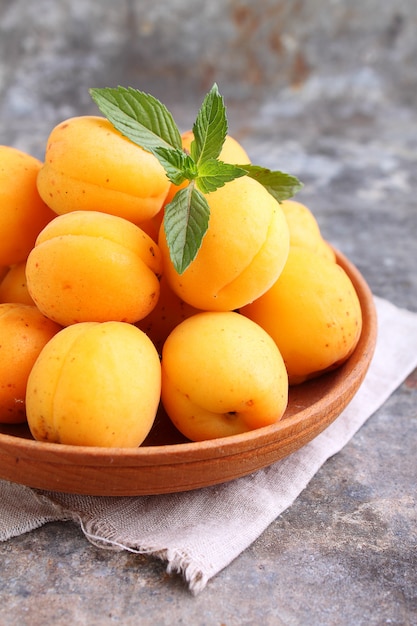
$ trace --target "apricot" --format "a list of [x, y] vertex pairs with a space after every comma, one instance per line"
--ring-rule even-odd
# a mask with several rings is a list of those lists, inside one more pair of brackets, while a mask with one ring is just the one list
[[279, 278], [269, 290], [254, 302], [240, 309], [241, 313], [257, 323], [269, 333], [276, 343], [283, 357], [288, 373], [290, 385], [297, 384], [338, 366], [352, 354], [360, 337], [362, 325], [362, 316], [360, 303], [352, 281], [342, 267], [306, 248], [292, 246], [285, 266]]
[[30, 372], [39, 354], [48, 341], [60, 330], [60, 326], [47, 318], [34, 306], [15, 303], [2, 303], [0, 307], [0, 423], [22, 423], [26, 421], [25, 400], [27, 381]]
[[159, 231], [164, 215], [163, 208], [155, 215], [151, 218], [137, 224], [141, 229], [145, 232], [156, 242], [158, 241]]
[[317, 242], [317, 245], [314, 251], [315, 253], [320, 255], [332, 262], [336, 263], [336, 255], [334, 250], [328, 241], [323, 238]]
[[179, 431], [191, 440], [198, 441], [237, 434], [277, 422], [283, 416], [288, 400], [288, 380], [284, 362], [274, 341], [260, 326], [236, 312], [201, 312], [186, 319], [173, 330], [165, 341], [162, 356], [162, 403], [168, 415]]
[[77, 445], [108, 447], [137, 447], [143, 442], [152, 427], [160, 400], [161, 370], [159, 357], [150, 339], [141, 331], [133, 325], [121, 322], [85, 322], [66, 327], [54, 336], [42, 350], [31, 371], [27, 384], [26, 403], [28, 425], [34, 438], [40, 441]]
[[38, 193], [36, 183], [38, 173], [42, 165], [41, 161], [30, 155], [12, 147], [0, 145], [0, 266], [8, 266], [24, 261], [32, 248], [39, 232], [55, 215], [43, 201]]
[[145, 332], [153, 342], [159, 353], [161, 353], [164, 342], [172, 330], [180, 323], [192, 315], [201, 312], [180, 299], [172, 290], [168, 284], [165, 277], [162, 276], [160, 282], [160, 293], [158, 301], [156, 305], [150, 313], [144, 318], [136, 323], [136, 326]]
[[162, 268], [161, 255], [156, 243], [138, 227], [124, 218], [94, 211], [78, 211], [55, 217], [41, 232], [27, 260], [26, 275], [29, 293], [40, 310], [47, 316], [64, 326], [83, 321], [116, 321], [135, 322], [147, 315], [155, 305], [159, 296], [159, 278]]
[[161, 226], [158, 241], [163, 258], [164, 273], [171, 288], [183, 300], [196, 308], [204, 310], [221, 311], [233, 310], [254, 300], [267, 290], [277, 279], [287, 259], [289, 247], [289, 229], [283, 212], [279, 204], [259, 182], [245, 176], [236, 179], [206, 196], [210, 209], [210, 219], [208, 228], [196, 257], [186, 270], [180, 275], [175, 269], [169, 255], [164, 225]]
[[336, 260], [335, 252], [323, 237], [318, 222], [312, 212], [305, 204], [289, 199], [279, 203], [285, 215], [289, 227], [290, 237], [290, 245], [305, 247], [335, 262]]
[[120, 216], [137, 224], [152, 217], [160, 210], [167, 194], [170, 184], [163, 168], [154, 155], [144, 150], [119, 133], [107, 119], [97, 116], [81, 116], [68, 119], [57, 125], [49, 135], [45, 153], [45, 162], [38, 175], [37, 184], [39, 192], [44, 201], [59, 215], [76, 210], [90, 210], [103, 212]]
[[6, 275], [0, 283], [0, 303], [20, 303], [29, 305], [33, 305], [35, 304], [28, 291], [26, 279], [26, 262], [24, 261], [8, 268]]

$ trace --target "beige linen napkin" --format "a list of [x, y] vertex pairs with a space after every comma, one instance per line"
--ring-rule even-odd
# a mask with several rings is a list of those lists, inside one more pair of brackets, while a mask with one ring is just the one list
[[156, 555], [167, 562], [167, 572], [182, 572], [193, 594], [203, 590], [209, 579], [225, 567], [252, 543], [278, 515], [290, 506], [318, 470], [329, 457], [340, 451], [371, 414], [376, 411], [417, 365], [417, 314], [398, 308], [386, 301], [376, 297], [379, 330], [375, 355], [364, 382], [355, 397], [337, 420], [315, 439], [297, 452], [265, 469], [225, 484], [183, 493], [154, 496], [132, 497], [94, 497], [38, 491], [0, 480], [0, 541], [29, 531], [49, 521], [72, 520], [79, 523], [87, 538], [97, 546]]

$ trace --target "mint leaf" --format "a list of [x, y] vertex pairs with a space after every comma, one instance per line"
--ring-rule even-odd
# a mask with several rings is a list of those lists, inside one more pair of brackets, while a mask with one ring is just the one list
[[245, 165], [237, 166], [245, 170], [248, 176], [256, 180], [265, 187], [270, 194], [279, 202], [292, 197], [303, 187], [303, 184], [295, 177], [284, 172], [271, 170], [267, 168], [250, 164]]
[[193, 181], [188, 186], [178, 191], [171, 202], [165, 206], [164, 219], [164, 228], [171, 259], [175, 269], [179, 274], [183, 273], [195, 258], [201, 246], [202, 241], [208, 227], [210, 211], [206, 198], [195, 186]]
[[145, 150], [151, 152], [157, 147], [162, 146], [182, 149], [182, 142], [179, 130], [171, 114], [163, 104], [153, 96], [130, 87], [126, 88], [120, 86], [116, 88], [96, 88], [90, 89], [90, 94], [99, 109], [118, 131]]
[[246, 170], [234, 165], [220, 161], [217, 159], [210, 159], [201, 163], [198, 169], [198, 176], [196, 179], [196, 186], [204, 193], [209, 193], [215, 190], [236, 178], [246, 175]]
[[193, 180], [197, 175], [197, 168], [193, 159], [182, 150], [171, 148], [157, 147], [152, 151], [164, 168], [168, 178], [174, 185], [180, 185], [185, 180]]
[[213, 159], [217, 159], [220, 153], [226, 137], [228, 128], [226, 114], [226, 109], [221, 94], [220, 96], [216, 83], [212, 88], [205, 98], [198, 113], [196, 120], [193, 126], [194, 139], [190, 147], [191, 155], [198, 166], [208, 160]]

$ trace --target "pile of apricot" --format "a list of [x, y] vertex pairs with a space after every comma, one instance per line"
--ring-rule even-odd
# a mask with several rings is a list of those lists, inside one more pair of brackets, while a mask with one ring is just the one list
[[[161, 405], [181, 433], [193, 441], [233, 435], [274, 423], [286, 413], [289, 385], [296, 385], [342, 364], [355, 350], [362, 328], [361, 308], [354, 286], [324, 238], [310, 209], [295, 200], [276, 201], [261, 184], [245, 175], [206, 195], [210, 210], [209, 226], [195, 261], [180, 275], [171, 260], [163, 223], [164, 208], [177, 191], [154, 156], [127, 140], [103, 117], [86, 116], [67, 119], [53, 129], [47, 141], [44, 162], [9, 146], [0, 146], [0, 423], [27, 422], [34, 439], [75, 445], [137, 447], [147, 438]], [[249, 163], [249, 157], [238, 141], [227, 135], [220, 158], [229, 163]], [[193, 134], [183, 133], [184, 150], [188, 148]]]

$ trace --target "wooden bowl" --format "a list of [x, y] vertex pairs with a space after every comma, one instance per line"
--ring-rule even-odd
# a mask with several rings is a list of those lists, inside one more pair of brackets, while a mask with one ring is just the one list
[[315, 379], [290, 389], [289, 403], [285, 415], [278, 423], [243, 434], [201, 442], [189, 442], [178, 433], [161, 410], [151, 434], [141, 447], [134, 449], [83, 447], [33, 441], [26, 425], [16, 426], [0, 425], [0, 478], [36, 488], [80, 494], [118, 496], [160, 494], [190, 490], [229, 481], [269, 465], [293, 453], [314, 438], [338, 417], [357, 391], [365, 376], [374, 352], [377, 330], [376, 315], [372, 294], [366, 282], [355, 266], [343, 254], [337, 253], [338, 263], [347, 271], [358, 293], [363, 313], [363, 330], [356, 350], [342, 366]]

